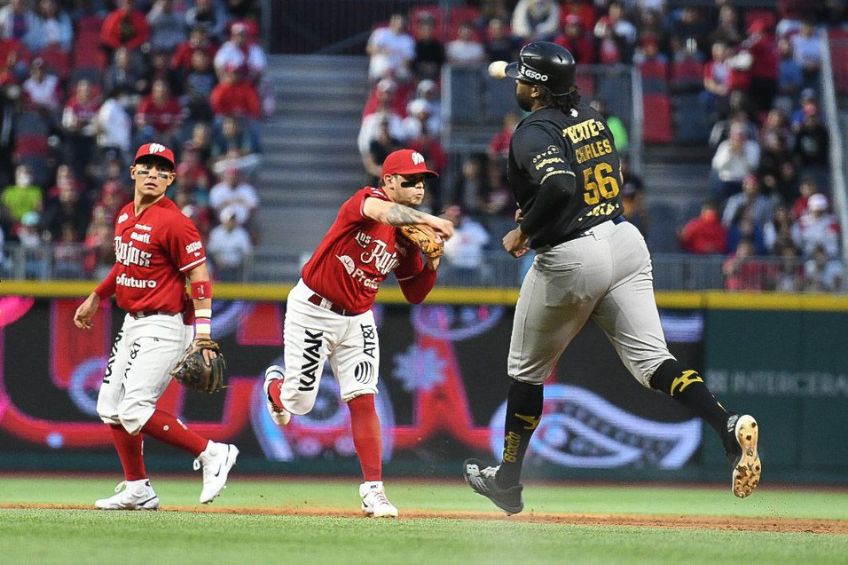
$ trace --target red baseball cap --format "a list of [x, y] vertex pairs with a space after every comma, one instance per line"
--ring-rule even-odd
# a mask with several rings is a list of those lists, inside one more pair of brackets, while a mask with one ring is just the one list
[[393, 152], [387, 156], [382, 166], [382, 176], [394, 174], [407, 175], [421, 174], [438, 177], [437, 173], [427, 168], [424, 158], [419, 152], [409, 149], [402, 149]]
[[163, 159], [169, 162], [174, 168], [175, 164], [175, 159], [173, 151], [169, 148], [162, 144], [156, 143], [148, 143], [139, 147], [133, 163], [137, 162], [140, 158], [150, 156]]

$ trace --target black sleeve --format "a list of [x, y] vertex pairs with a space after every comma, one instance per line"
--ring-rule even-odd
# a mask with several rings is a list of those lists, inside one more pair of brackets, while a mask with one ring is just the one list
[[525, 214], [521, 224], [521, 231], [532, 239], [534, 235], [552, 220], [557, 217], [570, 198], [574, 195], [576, 188], [576, 178], [569, 170], [567, 174], [560, 174], [548, 177], [540, 187], [532, 207]]

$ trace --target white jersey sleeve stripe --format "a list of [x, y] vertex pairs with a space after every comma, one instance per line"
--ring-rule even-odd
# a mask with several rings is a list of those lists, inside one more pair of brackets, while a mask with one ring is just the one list
[[180, 272], [184, 272], [206, 261], [206, 257], [203, 257], [199, 259], [180, 268]]

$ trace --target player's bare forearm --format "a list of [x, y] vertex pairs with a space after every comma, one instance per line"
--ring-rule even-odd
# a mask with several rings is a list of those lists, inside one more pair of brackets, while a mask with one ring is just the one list
[[445, 239], [449, 239], [453, 234], [453, 224], [448, 220], [440, 218], [404, 205], [375, 198], [367, 198], [363, 206], [363, 214], [378, 222], [396, 227], [419, 224], [428, 225], [441, 235]]
[[[187, 278], [190, 283], [208, 282], [211, 280], [207, 265], [205, 262], [199, 265], [187, 273]], [[212, 305], [212, 296], [201, 298], [192, 297], [193, 304], [195, 312], [206, 309], [211, 311]], [[199, 334], [195, 337], [209, 337], [209, 334]]]

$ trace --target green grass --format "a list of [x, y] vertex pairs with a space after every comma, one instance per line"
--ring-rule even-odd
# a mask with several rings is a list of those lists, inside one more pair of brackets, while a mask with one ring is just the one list
[[[223, 563], [310, 563], [446, 564], [451, 563], [667, 563], [708, 564], [749, 562], [761, 564], [782, 563], [846, 563], [848, 536], [802, 533], [743, 532], [639, 527], [602, 527], [516, 521], [496, 512], [488, 501], [469, 492], [464, 485], [445, 482], [388, 481], [388, 494], [401, 511], [412, 510], [491, 512], [492, 520], [431, 518], [392, 520], [377, 520], [354, 517], [292, 516], [182, 512], [100, 512], [88, 510], [0, 509], [0, 563], [105, 563], [110, 564]], [[736, 500], [727, 489], [534, 485], [526, 488], [527, 511], [550, 513], [607, 513], [744, 516], [770, 518], [824, 518], [848, 520], [848, 492], [822, 492], [764, 488], [747, 500]], [[301, 481], [288, 478], [253, 480], [235, 476], [212, 508], [282, 507], [358, 509], [357, 480]], [[19, 504], [91, 505], [94, 499], [108, 495], [115, 482], [107, 477], [62, 478], [55, 476], [36, 478], [17, 476], [0, 477], [0, 505]], [[164, 477], [153, 480], [164, 509], [186, 506], [204, 510], [197, 502], [200, 486], [200, 478]]]

